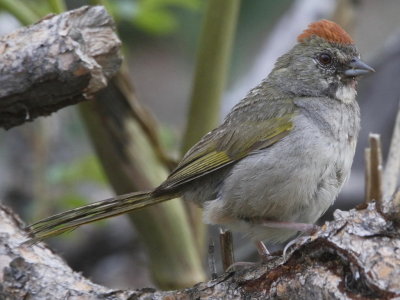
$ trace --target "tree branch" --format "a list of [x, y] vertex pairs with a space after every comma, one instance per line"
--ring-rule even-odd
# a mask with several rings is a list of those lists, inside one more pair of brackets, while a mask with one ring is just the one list
[[4, 207], [0, 206], [0, 276], [0, 299], [68, 299], [73, 296], [86, 297], [94, 299], [163, 299], [167, 297], [183, 299], [222, 299], [263, 299], [267, 298], [288, 299], [337, 299], [370, 298], [386, 299], [400, 296], [400, 253], [396, 249], [400, 248], [400, 235], [392, 223], [387, 221], [376, 209], [372, 202], [365, 210], [335, 211], [335, 220], [324, 225], [322, 230], [311, 236], [303, 239], [285, 259], [279, 255], [262, 265], [255, 265], [238, 271], [225, 273], [214, 280], [198, 284], [191, 288], [177, 291], [159, 292], [149, 289], [126, 291], [108, 289], [93, 283], [74, 272], [57, 256], [42, 243], [29, 247], [20, 244], [28, 238], [22, 230], [21, 221], [11, 212]]
[[33, 119], [39, 116], [47, 115], [63, 107], [91, 98], [94, 93], [107, 86], [109, 80], [118, 70], [121, 63], [120, 42], [115, 32], [115, 24], [102, 6], [92, 7], [87, 6], [55, 16], [50, 16], [31, 26], [22, 28], [6, 36], [0, 38], [0, 99], [0, 127], [7, 129]]
[[102, 296], [106, 299], [111, 299], [111, 295], [115, 295], [115, 299], [128, 299], [129, 292], [119, 291], [114, 291], [91, 282], [78, 273], [71, 270], [61, 258], [56, 255], [42, 243], [31, 247], [27, 246], [21, 245], [27, 238], [26, 233], [22, 230], [23, 225], [17, 216], [4, 206], [0, 206], [0, 299], [67, 299], [75, 297], [81, 297], [87, 299], [99, 298]]

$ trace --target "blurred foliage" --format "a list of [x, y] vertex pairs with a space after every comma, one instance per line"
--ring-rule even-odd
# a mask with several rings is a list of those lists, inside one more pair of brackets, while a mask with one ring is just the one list
[[87, 204], [88, 194], [80, 188], [83, 186], [94, 186], [94, 189], [108, 189], [109, 184], [97, 157], [94, 153], [86, 156], [79, 157], [68, 163], [59, 163], [53, 164], [46, 169], [46, 185], [51, 186], [58, 191], [55, 195], [52, 195], [52, 205], [56, 205], [57, 207], [50, 208], [59, 211], [70, 209]]
[[237, 28], [236, 37], [233, 48], [232, 61], [230, 75], [230, 79], [227, 85], [235, 84], [235, 79], [250, 69], [254, 60], [254, 57], [257, 57], [261, 47], [265, 43], [265, 39], [268, 35], [269, 31], [273, 28], [275, 24], [286, 10], [293, 4], [294, 0], [282, 0], [278, 1], [270, 0], [265, 0], [261, 1], [242, 1]]
[[[176, 8], [187, 9], [191, 11], [195, 11], [199, 9], [201, 5], [202, 0], [138, 0], [134, 1], [128, 0], [115, 2], [112, 3], [118, 6], [119, 10], [117, 10], [118, 15], [125, 17], [127, 20], [131, 19], [133, 23], [140, 29], [151, 34], [168, 34], [176, 31], [179, 26], [180, 25], [174, 12], [171, 8]], [[132, 7], [130, 13], [126, 14], [128, 6]]]
[[86, 180], [94, 182], [98, 184], [105, 185], [109, 184], [105, 176], [97, 158], [94, 154], [82, 157], [80, 157], [71, 163], [60, 163], [50, 167], [47, 173], [47, 181], [51, 184], [74, 184], [82, 180]]
[[[148, 43], [150, 37], [151, 43], [159, 43], [171, 38], [175, 40], [172, 44], [175, 51], [179, 51], [179, 55], [185, 55], [190, 54], [189, 58], [193, 60], [197, 47], [197, 39], [201, 22], [201, 18], [205, 5], [205, 0], [120, 0], [116, 1], [104, 0], [65, 0], [65, 4], [70, 9], [89, 4], [96, 5], [103, 5], [110, 11], [117, 23], [120, 34], [126, 49], [131, 52], [137, 51], [128, 44], [134, 42], [137, 48], [137, 43]], [[278, 1], [267, 0], [263, 1], [243, 1], [241, 7], [232, 60], [230, 82], [250, 66], [253, 58], [264, 40], [266, 33], [288, 7], [292, 4], [294, 0], [284, 0]], [[12, 7], [20, 7], [19, 11], [20, 15], [27, 10], [35, 13], [39, 18], [52, 12], [53, 2], [64, 2], [60, 0], [0, 0], [0, 9], [10, 10], [5, 7], [5, 3], [12, 3]], [[17, 13], [14, 8], [11, 14]]]
[[87, 198], [83, 196], [76, 193], [72, 193], [68, 194], [64, 194], [56, 200], [57, 204], [57, 211], [62, 211], [71, 209], [82, 206], [87, 204]]
[[178, 15], [180, 10], [185, 10], [193, 12], [201, 10], [204, 1], [200, 0], [121, 0], [117, 1], [101, 0], [68, 0], [64, 1], [60, 0], [0, 0], [0, 9], [8, 12], [15, 16], [22, 24], [26, 25], [50, 13], [58, 13], [62, 11], [66, 5], [69, 9], [88, 4], [97, 5], [104, 5], [111, 13], [117, 22], [123, 22], [129, 24], [136, 30], [152, 35], [165, 35], [173, 33], [181, 26]]
[[[173, 33], [182, 25], [179, 19], [179, 10], [185, 10], [195, 12], [199, 11], [202, 7], [204, 2], [203, 0], [122, 0], [118, 1], [100, 0], [89, 0], [90, 4], [104, 5], [110, 12], [118, 23], [125, 23], [125, 26], [132, 27], [131, 29], [141, 31], [146, 34], [161, 36]], [[77, 1], [67, 1], [67, 3], [73, 3]], [[85, 3], [82, 1], [78, 1], [81, 5]]]
[[178, 132], [174, 131], [172, 127], [162, 124], [164, 125], [159, 127], [159, 132], [158, 132], [160, 139], [160, 141], [164, 149], [166, 149], [167, 153], [169, 154], [170, 158], [174, 160], [178, 160], [181, 155], [179, 147], [179, 141]]

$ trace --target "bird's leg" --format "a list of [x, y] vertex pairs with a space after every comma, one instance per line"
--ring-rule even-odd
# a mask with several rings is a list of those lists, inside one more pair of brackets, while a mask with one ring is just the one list
[[267, 227], [281, 229], [290, 229], [306, 233], [310, 235], [314, 234], [320, 227], [316, 225], [312, 224], [304, 223], [291, 222], [279, 221], [273, 221], [261, 219], [260, 221], [259, 219], [259, 224]]
[[[285, 229], [290, 229], [302, 232], [307, 234], [310, 235], [314, 234], [320, 227], [316, 225], [312, 224], [304, 223], [291, 222], [277, 221], [264, 220], [260, 220], [260, 224], [264, 226], [272, 228]], [[287, 252], [293, 245], [297, 245], [298, 243], [303, 241], [305, 237], [303, 236], [299, 236], [301, 237], [296, 238], [288, 243], [284, 248], [283, 252], [283, 256], [286, 257]]]

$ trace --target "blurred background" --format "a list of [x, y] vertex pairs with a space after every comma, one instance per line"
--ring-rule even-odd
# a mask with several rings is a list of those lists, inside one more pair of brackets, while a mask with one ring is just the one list
[[[400, 69], [400, 22], [398, 16], [400, 12], [400, 1], [392, 0], [323, 0], [253, 0], [241, 1], [229, 67], [219, 115], [220, 119], [254, 86], [270, 72], [276, 59], [294, 45], [297, 36], [310, 22], [323, 18], [333, 19], [345, 27], [353, 37], [365, 61], [376, 69], [377, 73], [360, 81], [358, 98], [362, 115], [362, 130], [351, 177], [333, 208], [324, 218], [330, 219], [333, 209], [349, 209], [362, 201], [364, 194], [363, 154], [369, 132], [381, 133], [384, 155], [387, 151], [399, 98], [398, 85]], [[203, 0], [140, 0], [94, 1], [67, 0], [63, 3], [70, 9], [91, 3], [104, 3], [114, 17], [123, 46], [125, 61], [138, 101], [152, 113], [157, 121], [157, 135], [168, 156], [178, 159], [187, 122], [200, 36], [207, 2]], [[114, 192], [110, 186], [101, 164], [92, 147], [77, 107], [69, 107], [52, 115], [7, 131], [0, 131], [0, 201], [10, 206], [28, 223], [60, 211], [113, 196]], [[149, 271], [149, 258], [142, 238], [126, 216], [122, 216], [84, 227], [71, 233], [49, 241], [50, 246], [63, 256], [74, 269], [80, 271], [97, 283], [116, 288], [138, 288], [164, 285], [153, 281], [155, 271]], [[18, 28], [24, 20], [8, 2], [0, 0], [0, 34], [4, 35]], [[52, 1], [38, 0], [18, 0], [13, 3], [41, 17], [52, 11]], [[241, 236], [236, 236], [235, 253], [238, 261], [256, 261], [254, 246]], [[218, 243], [215, 227], [210, 235]], [[202, 261], [207, 272], [206, 259], [204, 255]]]

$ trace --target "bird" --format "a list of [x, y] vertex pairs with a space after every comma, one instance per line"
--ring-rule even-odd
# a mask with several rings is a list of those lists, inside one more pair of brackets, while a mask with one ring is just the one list
[[185, 154], [179, 164], [161, 184], [153, 190], [131, 193], [100, 201], [54, 215], [27, 226], [32, 242], [37, 242], [98, 220], [134, 211], [178, 197], [191, 201], [203, 208], [204, 223], [217, 225], [248, 235], [262, 249], [263, 242], [278, 243], [286, 241], [300, 232], [311, 230], [318, 219], [334, 202], [350, 173], [360, 126], [360, 111], [356, 99], [356, 89], [358, 77], [375, 71], [372, 67], [363, 62], [351, 36], [335, 22], [323, 19], [312, 23], [299, 35], [293, 48], [278, 58], [270, 74], [249, 92], [228, 114], [220, 125], [208, 133]]

